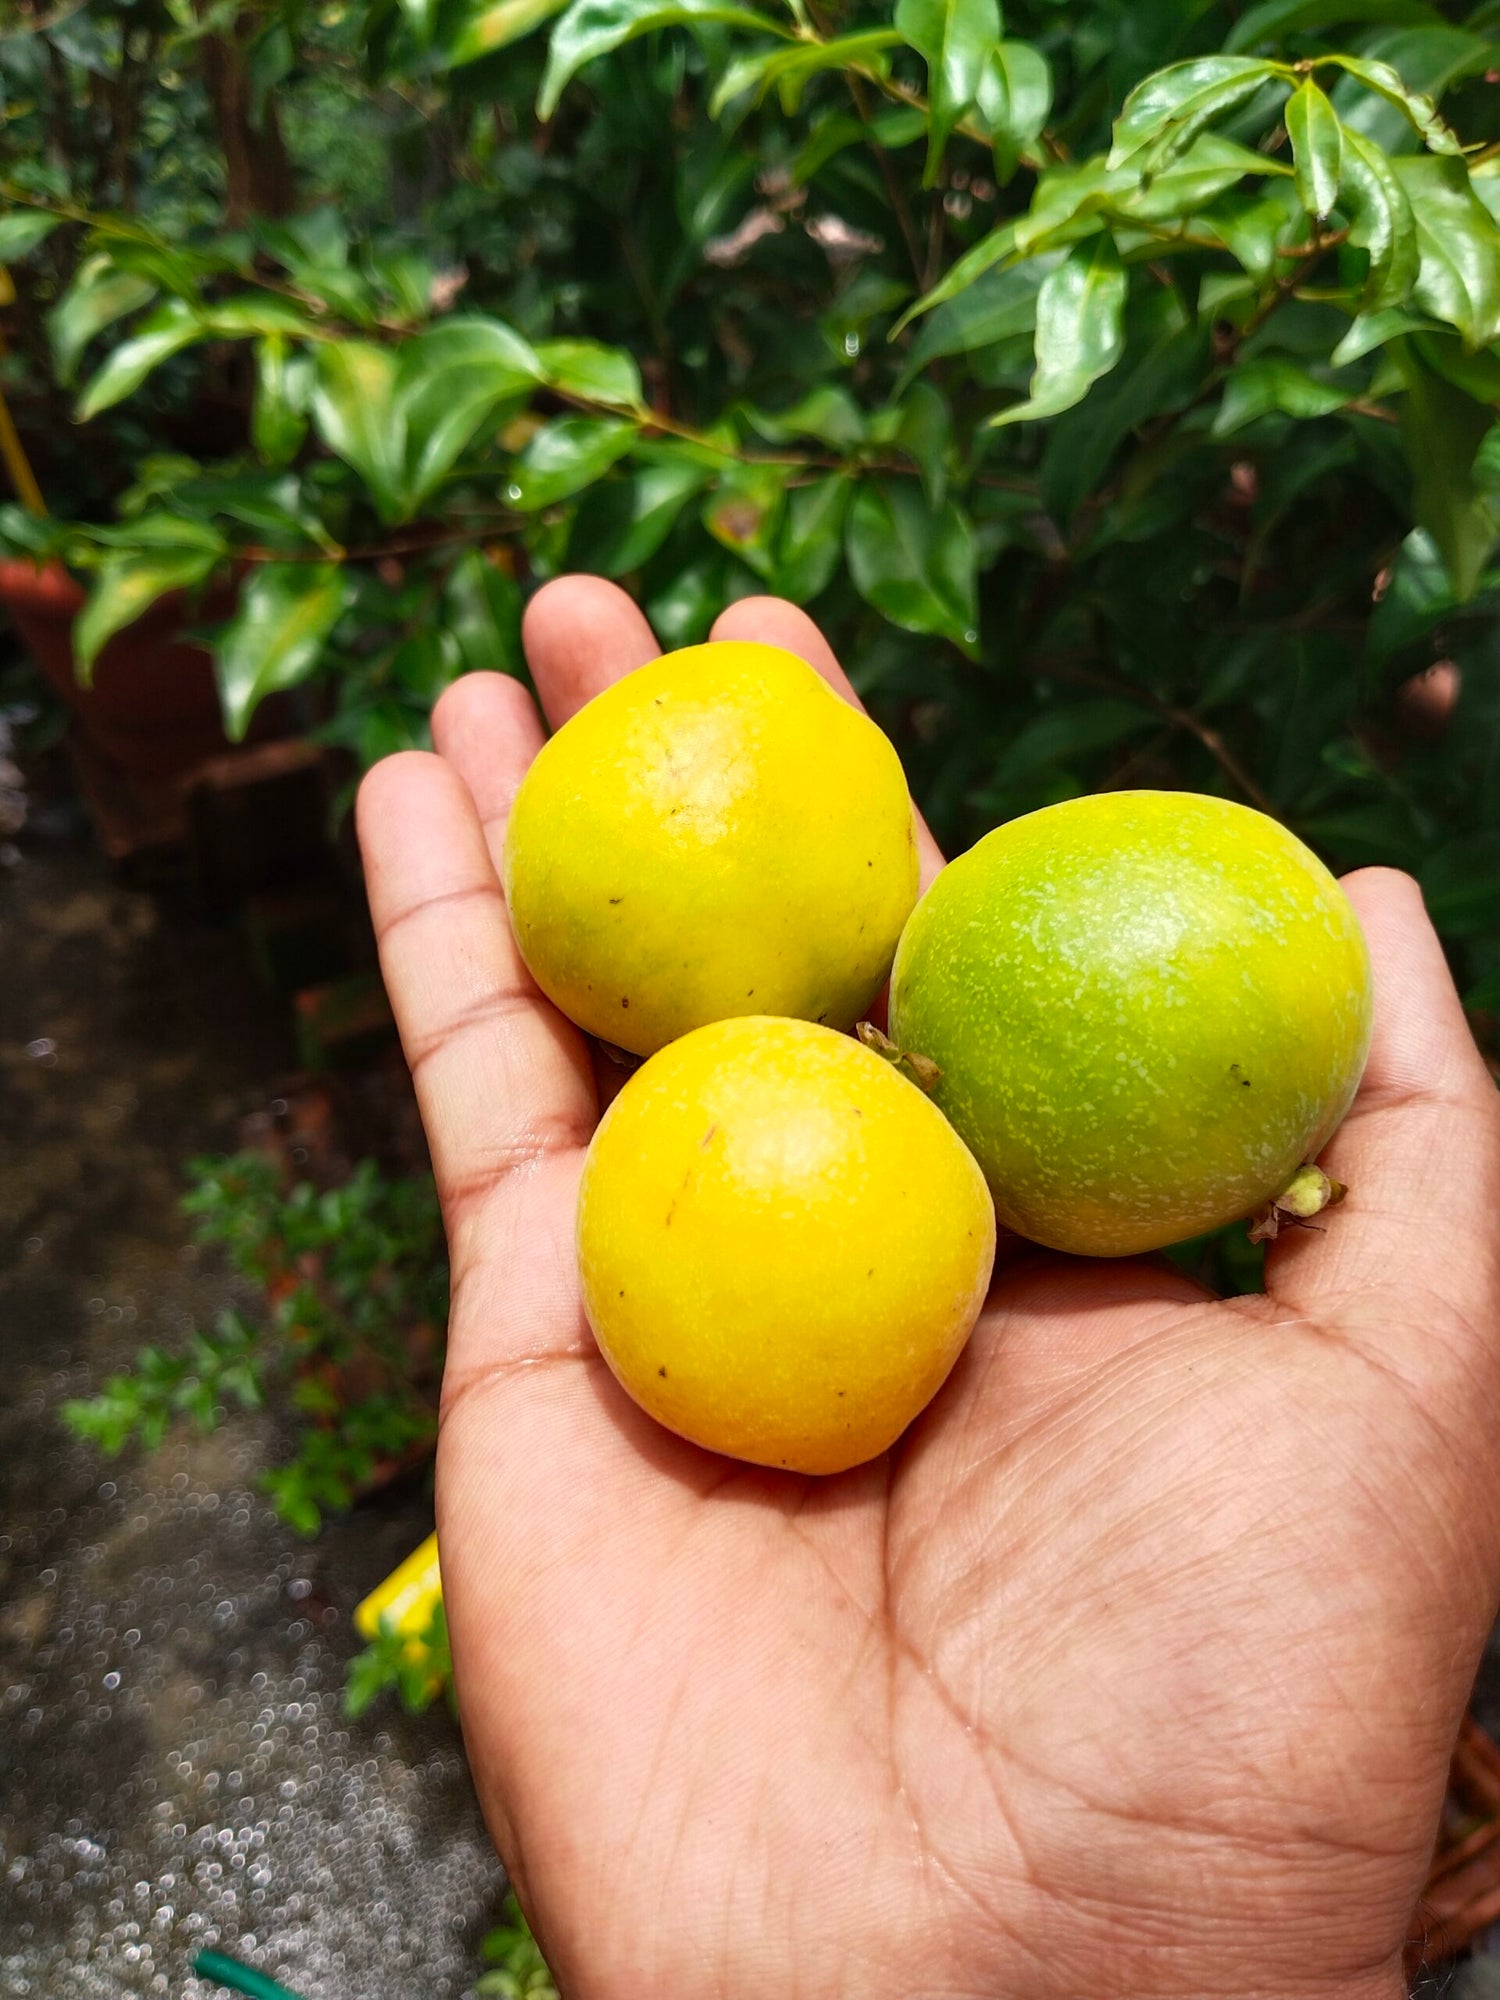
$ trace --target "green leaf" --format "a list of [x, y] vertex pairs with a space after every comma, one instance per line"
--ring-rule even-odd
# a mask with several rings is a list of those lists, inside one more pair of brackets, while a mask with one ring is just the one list
[[1174, 320], [1166, 323], [1148, 343], [1129, 346], [1119, 367], [1078, 408], [1064, 415], [1049, 433], [1040, 471], [1040, 493], [1044, 505], [1057, 521], [1069, 521], [1103, 477], [1118, 447], [1131, 432], [1152, 418], [1187, 407], [1200, 392], [1209, 368], [1211, 331], [1207, 323], [1180, 324]]
[[971, 353], [1007, 339], [1034, 331], [1039, 288], [1046, 277], [1063, 259], [1060, 253], [1045, 253], [1002, 271], [991, 271], [933, 312], [913, 343], [904, 369], [901, 386], [932, 359], [958, 353]]
[[157, 295], [157, 284], [135, 273], [119, 269], [106, 254], [98, 254], [85, 259], [64, 295], [48, 317], [48, 329], [60, 382], [72, 383], [81, 354], [98, 332], [118, 319], [148, 303]]
[[1419, 265], [1419, 242], [1411, 204], [1390, 160], [1359, 133], [1344, 127], [1342, 200], [1350, 219], [1350, 243], [1369, 252], [1369, 268], [1361, 303], [1361, 312], [1370, 313], [1405, 304], [1412, 292]]
[[1044, 711], [1016, 734], [1000, 758], [993, 787], [997, 803], [1003, 803], [1004, 788], [1030, 779], [1056, 765], [1114, 746], [1159, 725], [1159, 718], [1144, 702], [1136, 703], [1108, 697], [1073, 699]]
[[780, 522], [784, 499], [785, 471], [774, 465], [741, 464], [730, 467], [703, 508], [703, 523], [713, 538], [763, 578], [769, 578], [773, 563], [773, 543]]
[[570, 416], [556, 420], [533, 435], [515, 464], [513, 478], [505, 496], [511, 505], [523, 512], [538, 511], [592, 483], [632, 447], [637, 427], [626, 419]]
[[1208, 123], [1282, 74], [1277, 64], [1243, 55], [1210, 55], [1176, 63], [1152, 75], [1131, 91], [1114, 126], [1108, 165], [1112, 170], [1148, 152], [1153, 165], [1160, 167], [1188, 145]]
[[284, 334], [272, 334], [259, 341], [256, 352], [256, 388], [252, 411], [251, 439], [257, 454], [266, 465], [281, 466], [293, 460], [307, 431], [307, 413], [313, 391], [314, 365], [308, 354], [290, 349]]
[[1164, 222], [1191, 215], [1250, 174], [1265, 176], [1287, 172], [1277, 163], [1217, 133], [1205, 132], [1161, 170], [1141, 180], [1138, 186], [1108, 199], [1107, 212], [1135, 221]]
[[138, 323], [134, 332], [113, 351], [85, 388], [77, 406], [76, 417], [81, 423], [127, 397], [166, 359], [205, 337], [206, 330], [195, 308], [176, 298], [167, 300]]
[[1412, 126], [1422, 137], [1433, 153], [1461, 156], [1461, 143], [1438, 113], [1432, 99], [1425, 94], [1409, 90], [1398, 71], [1386, 63], [1342, 54], [1333, 54], [1326, 59], [1341, 68], [1401, 110]]
[[477, 60], [526, 36], [562, 10], [567, 0], [483, 0], [477, 5], [471, 1], [461, 13], [458, 27], [441, 45], [441, 54], [450, 66], [461, 66]]
[[1297, 363], [1281, 355], [1265, 355], [1241, 362], [1230, 374], [1212, 429], [1214, 436], [1227, 436], [1266, 414], [1277, 412], [1300, 419], [1318, 418], [1344, 407], [1357, 393], [1320, 381]]
[[601, 485], [588, 495], [578, 514], [569, 543], [569, 565], [587, 572], [615, 578], [638, 569], [660, 548], [689, 499], [707, 484], [711, 475], [703, 465], [680, 458], [665, 458], [643, 465], [628, 479]]
[[937, 284], [905, 310], [891, 331], [891, 338], [895, 338], [917, 317], [960, 295], [992, 268], [1016, 255], [1018, 221], [1013, 219], [1000, 225], [956, 261]]
[[391, 524], [402, 517], [405, 483], [405, 423], [395, 404], [398, 362], [393, 351], [367, 343], [350, 341], [321, 345], [316, 356], [317, 379], [312, 401], [313, 421], [325, 445], [363, 477], [382, 520]]
[[59, 226], [61, 218], [38, 211], [16, 210], [0, 216], [0, 265], [8, 265], [19, 261], [28, 255]]
[[629, 352], [588, 339], [559, 339], [539, 343], [535, 353], [547, 386], [587, 401], [634, 410], [643, 409], [644, 399], [639, 369]]
[[837, 571], [843, 551], [843, 528], [854, 486], [846, 474], [837, 471], [806, 486], [793, 489], [788, 497], [769, 580], [774, 593], [796, 603], [807, 605], [825, 589]]
[[925, 59], [928, 68], [929, 142], [923, 186], [933, 187], [949, 136], [968, 110], [974, 108], [1002, 34], [999, 0], [897, 0], [894, 19], [896, 28], [911, 47]]
[[[1494, 63], [1497, 44], [1495, 34], [1475, 34], [1449, 25], [1432, 23], [1416, 27], [1394, 27], [1364, 38], [1363, 57], [1383, 63], [1399, 75], [1408, 93], [1437, 103], [1455, 83], [1486, 72]], [[1339, 116], [1388, 153], [1414, 152], [1422, 142], [1404, 106], [1365, 88], [1357, 77], [1345, 74], [1331, 93]]]
[[546, 68], [537, 98], [537, 116], [544, 121], [550, 119], [568, 82], [584, 65], [637, 37], [662, 27], [718, 23], [788, 39], [790, 33], [779, 21], [726, 0], [574, 0], [552, 31]]
[[887, 619], [906, 630], [945, 636], [973, 658], [978, 644], [976, 557], [970, 521], [952, 500], [937, 510], [930, 507], [915, 481], [862, 481], [847, 519], [846, 546], [851, 576], [860, 594]]
[[1399, 158], [1392, 164], [1412, 208], [1420, 259], [1412, 296], [1428, 314], [1455, 327], [1471, 349], [1486, 346], [1500, 338], [1500, 227], [1473, 190], [1466, 165], [1461, 159], [1419, 155]]
[[264, 292], [247, 292], [201, 308], [199, 314], [207, 330], [216, 337], [233, 338], [278, 333], [306, 335], [316, 327], [312, 312], [292, 301]]
[[1224, 43], [1227, 51], [1237, 52], [1281, 42], [1293, 34], [1346, 23], [1358, 25], [1376, 21], [1427, 22], [1440, 18], [1426, 0], [1261, 0], [1234, 25]]
[[1330, 101], [1310, 76], [1292, 94], [1285, 109], [1285, 122], [1293, 153], [1297, 191], [1305, 212], [1320, 219], [1330, 214], [1337, 200], [1341, 178], [1343, 150], [1342, 127]]
[[1368, 353], [1405, 334], [1430, 330], [1441, 331], [1438, 323], [1398, 307], [1392, 307], [1373, 313], [1357, 315], [1329, 358], [1332, 366], [1342, 367], [1362, 358]]
[[[717, 118], [732, 99], [754, 89], [758, 102], [773, 86], [778, 89], [782, 108], [790, 116], [797, 112], [803, 91], [813, 76], [833, 68], [852, 68], [863, 74], [885, 76], [890, 68], [886, 53], [892, 46], [900, 46], [903, 38], [893, 29], [872, 29], [836, 38], [831, 41], [774, 48], [749, 54], [728, 65], [709, 102], [710, 116]], [[865, 137], [865, 127], [854, 120], [853, 139]]]
[[1443, 845], [1424, 860], [1418, 874], [1432, 923], [1443, 936], [1454, 938], [1491, 937], [1500, 923], [1500, 832], [1491, 829], [1461, 836]]
[[840, 450], [862, 442], [866, 431], [864, 414], [846, 387], [824, 383], [812, 389], [788, 408], [772, 413], [749, 407], [745, 416], [760, 435], [775, 444], [800, 437], [811, 437]]
[[315, 669], [325, 640], [350, 600], [348, 581], [341, 567], [330, 563], [263, 564], [242, 584], [238, 613], [218, 635], [214, 647], [214, 662], [227, 733], [232, 741], [242, 741], [254, 710], [268, 694], [297, 685]]
[[1051, 67], [1043, 52], [1026, 41], [1002, 40], [994, 49], [981, 74], [976, 100], [977, 111], [993, 141], [999, 178], [1007, 181], [1021, 158], [1040, 136], [1051, 108], [1053, 85]]
[[532, 391], [542, 371], [538, 355], [522, 337], [499, 321], [477, 316], [445, 319], [401, 344], [391, 399], [392, 414], [403, 443], [405, 465], [397, 496], [400, 519], [416, 513], [441, 482], [484, 423], [509, 399]]
[[95, 660], [108, 638], [132, 623], [164, 594], [174, 589], [192, 587], [205, 579], [220, 559], [221, 549], [196, 544], [154, 547], [107, 561], [100, 569], [93, 589], [73, 625], [73, 643], [80, 683], [89, 686]]
[[1412, 343], [1403, 343], [1399, 353], [1408, 391], [1402, 401], [1402, 433], [1412, 471], [1414, 510], [1418, 524], [1428, 532], [1440, 553], [1460, 604], [1472, 597], [1500, 528], [1494, 501], [1475, 479], [1475, 458], [1496, 421], [1493, 411], [1476, 402], [1433, 371]]
[[1038, 294], [1034, 371], [1027, 400], [988, 419], [992, 427], [1059, 414], [1082, 400], [1092, 383], [1114, 367], [1124, 349], [1123, 319], [1128, 280], [1112, 238], [1102, 235], [1078, 247], [1046, 278]]
[[1233, 190], [1219, 196], [1198, 219], [1218, 237], [1256, 284], [1263, 285], [1271, 275], [1280, 249], [1280, 239], [1293, 215], [1274, 191], [1250, 194]]

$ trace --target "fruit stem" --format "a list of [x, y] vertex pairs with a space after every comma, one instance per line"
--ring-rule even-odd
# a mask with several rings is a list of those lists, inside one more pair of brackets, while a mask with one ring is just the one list
[[941, 1077], [940, 1067], [929, 1058], [915, 1052], [901, 1050], [890, 1038], [868, 1021], [858, 1023], [855, 1032], [860, 1042], [907, 1076], [926, 1094], [930, 1094]]
[[1275, 1240], [1284, 1226], [1311, 1226], [1311, 1218], [1344, 1200], [1348, 1190], [1346, 1185], [1334, 1180], [1312, 1162], [1300, 1166], [1283, 1189], [1253, 1217], [1249, 1237], [1252, 1243]]

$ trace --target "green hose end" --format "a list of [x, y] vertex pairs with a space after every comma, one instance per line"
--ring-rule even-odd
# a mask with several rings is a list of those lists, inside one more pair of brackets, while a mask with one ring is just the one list
[[302, 2000], [300, 1996], [259, 1971], [225, 1954], [215, 1951], [203, 1951], [196, 1956], [193, 1963], [194, 1974], [202, 1978], [212, 1980], [254, 2000]]

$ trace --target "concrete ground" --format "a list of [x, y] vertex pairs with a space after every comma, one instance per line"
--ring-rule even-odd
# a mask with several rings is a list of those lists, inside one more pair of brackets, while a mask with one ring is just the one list
[[0, 860], [0, 1458], [0, 1995], [56, 2000], [155, 1995], [204, 2000], [223, 1991], [192, 1977], [193, 1953], [216, 1944], [316, 2000], [457, 2000], [479, 1972], [478, 1939], [499, 1906], [504, 1881], [475, 1806], [456, 1726], [442, 1708], [413, 1719], [388, 1697], [352, 1723], [339, 1710], [354, 1605], [431, 1527], [421, 1479], [303, 1543], [275, 1519], [254, 1481], [276, 1446], [275, 1419], [239, 1414], [206, 1438], [179, 1426], [161, 1452], [108, 1461], [61, 1426], [63, 1399], [92, 1392], [149, 1340], [173, 1344], [237, 1295], [221, 1259], [196, 1253], [177, 1207], [187, 1158], [235, 1147], [238, 1119], [264, 1106], [295, 1059], [283, 1023], [255, 986], [237, 930], [176, 918], [156, 899], [114, 885], [65, 803], [42, 813]]

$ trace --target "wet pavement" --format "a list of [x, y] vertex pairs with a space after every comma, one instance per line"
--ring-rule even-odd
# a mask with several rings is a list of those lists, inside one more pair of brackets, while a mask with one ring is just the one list
[[254, 1480], [277, 1453], [277, 1419], [238, 1413], [206, 1437], [179, 1424], [155, 1455], [132, 1448], [113, 1463], [61, 1426], [59, 1404], [94, 1391], [149, 1341], [172, 1347], [228, 1303], [254, 1304], [216, 1254], [196, 1252], [178, 1208], [186, 1159], [235, 1148], [239, 1119], [264, 1107], [295, 1060], [283, 1013], [256, 987], [238, 931], [177, 916], [150, 896], [116, 886], [64, 809], [30, 828], [0, 864], [0, 1638], [0, 1995], [76, 2000], [159, 1994], [206, 2000], [224, 1991], [191, 1975], [193, 1953], [217, 1945], [314, 2000], [459, 2000], [479, 1972], [478, 1940], [498, 1909], [504, 1883], [473, 1799], [456, 1726], [443, 1708], [411, 1718], [388, 1696], [355, 1722], [340, 1713], [353, 1606], [431, 1527], [421, 1480], [303, 1542], [276, 1520]]

